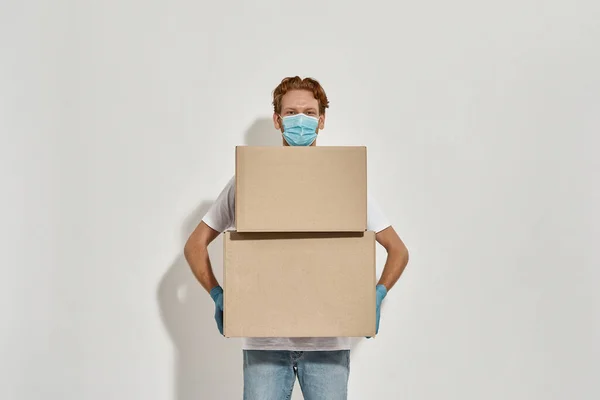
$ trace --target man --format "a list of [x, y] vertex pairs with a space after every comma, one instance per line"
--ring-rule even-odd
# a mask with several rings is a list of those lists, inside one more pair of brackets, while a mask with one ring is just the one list
[[[290, 399], [296, 376], [306, 400], [324, 399], [329, 400], [346, 399], [349, 373], [350, 338], [245, 338], [243, 345], [244, 400], [269, 400]], [[275, 128], [282, 132], [283, 145], [315, 146], [317, 136], [324, 127], [325, 111], [329, 104], [326, 94], [318, 82], [309, 78], [302, 79], [296, 76], [283, 79], [273, 93], [273, 120]], [[208, 245], [222, 232], [229, 228], [234, 228], [234, 213], [235, 185], [232, 177], [185, 245], [184, 254], [196, 278], [215, 301], [215, 320], [222, 335], [223, 315], [223, 292], [213, 273], [208, 254]], [[376, 232], [376, 240], [387, 250], [387, 258], [384, 269], [376, 288], [377, 331], [379, 327], [381, 302], [399, 278], [408, 262], [408, 252], [405, 246], [374, 200], [368, 194], [367, 219], [367, 229]]]

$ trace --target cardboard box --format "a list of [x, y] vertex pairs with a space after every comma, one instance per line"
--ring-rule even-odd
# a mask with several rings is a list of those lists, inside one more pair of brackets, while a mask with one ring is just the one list
[[375, 298], [376, 275], [375, 266], [375, 233], [371, 231], [359, 233], [241, 233], [228, 231], [224, 237], [224, 335], [228, 337], [322, 337], [345, 336], [352, 337], [375, 336], [376, 309]]
[[236, 173], [235, 224], [237, 232], [354, 232], [366, 230], [367, 216], [367, 170], [366, 147], [362, 146], [264, 147], [238, 146], [236, 150]]

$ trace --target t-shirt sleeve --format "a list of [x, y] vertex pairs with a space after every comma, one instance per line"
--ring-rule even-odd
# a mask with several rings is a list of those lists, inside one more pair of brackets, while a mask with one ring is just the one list
[[209, 227], [219, 232], [223, 232], [234, 224], [235, 187], [235, 176], [233, 176], [221, 192], [202, 219]]
[[377, 233], [385, 229], [391, 225], [381, 208], [375, 199], [367, 192], [367, 230], [376, 232]]

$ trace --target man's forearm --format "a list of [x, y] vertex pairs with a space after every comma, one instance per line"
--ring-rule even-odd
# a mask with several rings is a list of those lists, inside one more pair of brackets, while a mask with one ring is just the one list
[[402, 274], [408, 262], [408, 250], [404, 247], [392, 250], [388, 253], [385, 265], [381, 276], [378, 283], [384, 285], [388, 291], [394, 286]]
[[194, 275], [207, 292], [219, 284], [214, 275], [210, 261], [207, 246], [200, 244], [193, 244], [187, 243], [184, 250], [184, 255]]

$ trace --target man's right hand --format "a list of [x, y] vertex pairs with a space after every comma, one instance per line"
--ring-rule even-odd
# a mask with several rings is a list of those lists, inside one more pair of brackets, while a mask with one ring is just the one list
[[223, 290], [221, 286], [215, 286], [210, 292], [211, 297], [215, 303], [215, 320], [217, 324], [218, 329], [221, 335], [223, 335]]

